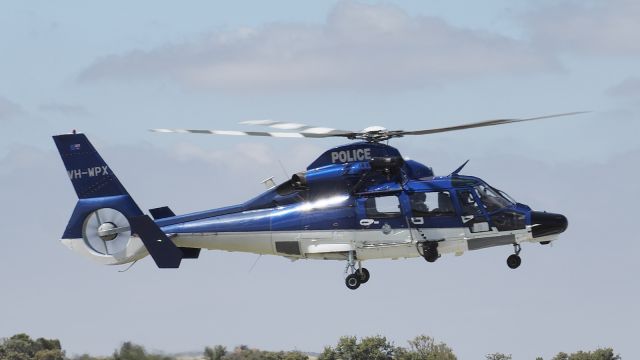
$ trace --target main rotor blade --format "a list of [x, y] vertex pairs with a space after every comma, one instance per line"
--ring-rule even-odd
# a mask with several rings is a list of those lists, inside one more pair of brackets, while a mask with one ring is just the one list
[[318, 134], [326, 134], [339, 135], [352, 134], [355, 132], [350, 131], [318, 126], [296, 123], [285, 122], [270, 120], [250, 120], [246, 121], [240, 122], [240, 124], [249, 125], [255, 125], [266, 126], [282, 130], [295, 130], [301, 133]]
[[149, 129], [153, 132], [168, 133], [192, 133], [197, 134], [220, 135], [243, 136], [261, 136], [272, 137], [295, 138], [314, 138], [337, 137], [348, 137], [354, 133], [348, 132], [342, 133], [332, 132], [326, 133], [316, 132], [310, 132], [306, 131], [302, 132], [266, 132], [244, 131], [214, 130], [188, 129]]
[[478, 122], [470, 123], [447, 127], [430, 129], [411, 131], [394, 131], [393, 135], [397, 136], [410, 135], [422, 135], [445, 132], [475, 128], [499, 125], [520, 122], [537, 120], [560, 117], [569, 116], [587, 113], [589, 111], [580, 111], [578, 112], [573, 112], [557, 114], [528, 118], [501, 119], [487, 120]]

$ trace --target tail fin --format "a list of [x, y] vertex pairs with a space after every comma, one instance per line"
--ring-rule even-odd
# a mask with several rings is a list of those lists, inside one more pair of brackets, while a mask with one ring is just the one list
[[[156, 224], [143, 213], [124, 187], [84, 134], [54, 135], [54, 140], [76, 193], [79, 199], [63, 235], [62, 240], [71, 249], [100, 262], [106, 264], [120, 264], [134, 261], [143, 257], [149, 252], [159, 267], [178, 267], [182, 258], [180, 250], [166, 236]], [[157, 246], [152, 241], [160, 241], [165, 240], [162, 246]]]
[[73, 185], [79, 199], [124, 195], [129, 195], [126, 190], [84, 134], [55, 135], [53, 138], [63, 161], [69, 177]]

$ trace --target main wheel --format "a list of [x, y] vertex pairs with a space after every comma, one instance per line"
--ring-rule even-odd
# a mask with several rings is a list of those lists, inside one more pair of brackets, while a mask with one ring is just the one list
[[370, 274], [369, 271], [365, 268], [361, 268], [357, 270], [356, 273], [361, 284], [367, 283], [370, 278]]
[[507, 264], [509, 268], [514, 269], [518, 268], [521, 264], [521, 259], [519, 255], [513, 254], [507, 258]]
[[351, 274], [346, 277], [345, 282], [346, 285], [349, 289], [354, 290], [358, 288], [360, 286], [361, 282], [358, 276], [354, 273], [355, 274]]
[[436, 261], [439, 257], [439, 254], [437, 248], [432, 246], [430, 246], [425, 250], [424, 255], [424, 257], [426, 261], [432, 263]]

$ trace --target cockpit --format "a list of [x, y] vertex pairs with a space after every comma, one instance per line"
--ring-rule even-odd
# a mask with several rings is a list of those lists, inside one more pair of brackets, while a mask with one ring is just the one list
[[489, 213], [491, 213], [504, 208], [512, 206], [516, 204], [516, 202], [510, 198], [507, 194], [499, 190], [493, 188], [486, 184], [479, 184], [474, 187], [480, 201], [485, 207]]
[[461, 221], [467, 226], [474, 228], [473, 232], [480, 231], [488, 231], [492, 228], [496, 228], [501, 231], [523, 229], [526, 225], [526, 217], [530, 209], [524, 205], [518, 203], [506, 193], [495, 188], [478, 178], [466, 176], [458, 176], [454, 178], [448, 177], [437, 178], [423, 182], [416, 182], [410, 185], [411, 190], [407, 193], [412, 216], [424, 218], [425, 223], [434, 226], [446, 226]]

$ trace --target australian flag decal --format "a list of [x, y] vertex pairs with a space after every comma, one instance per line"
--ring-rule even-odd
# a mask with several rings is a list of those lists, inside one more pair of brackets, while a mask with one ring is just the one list
[[80, 150], [81, 146], [80, 144], [73, 144], [71, 145], [70, 146], [70, 150], [73, 151]]

